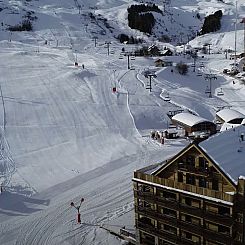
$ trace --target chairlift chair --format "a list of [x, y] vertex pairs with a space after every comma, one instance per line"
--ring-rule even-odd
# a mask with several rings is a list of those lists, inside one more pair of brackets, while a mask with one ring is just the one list
[[109, 54], [114, 54], [116, 52], [113, 50], [109, 52], [111, 53]]
[[122, 57], [120, 54], [119, 59], [123, 59], [123, 55]]
[[135, 67], [130, 67], [130, 70], [135, 70]]
[[205, 94], [210, 94], [211, 92], [209, 87], [207, 86], [205, 90]]
[[131, 60], [135, 60], [135, 56], [131, 56]]
[[169, 102], [170, 101], [170, 97], [168, 92], [167, 94], [164, 98], [163, 100], [166, 102]]
[[198, 71], [197, 76], [202, 76], [202, 72], [200, 71]]
[[223, 96], [224, 94], [223, 90], [222, 89], [222, 88], [219, 89], [221, 90], [217, 92], [217, 96]]

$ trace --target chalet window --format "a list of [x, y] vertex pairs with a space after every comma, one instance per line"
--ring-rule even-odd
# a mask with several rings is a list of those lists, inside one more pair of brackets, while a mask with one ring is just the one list
[[147, 208], [151, 208], [151, 204], [145, 201], [143, 201], [142, 206], [143, 207]]
[[206, 209], [208, 212], [217, 213], [218, 213], [218, 207], [213, 205], [207, 204], [206, 205]]
[[178, 182], [183, 182], [183, 173], [182, 172], [178, 172]]
[[184, 197], [182, 203], [183, 203], [189, 206], [193, 207], [200, 208], [200, 201], [198, 201], [198, 200], [187, 197]]
[[188, 232], [186, 232], [185, 235], [186, 238], [192, 240], [192, 234]]
[[195, 185], [196, 184], [195, 181], [195, 176], [187, 173], [186, 176], [186, 184]]
[[186, 157], [186, 161], [187, 165], [195, 167], [195, 157], [191, 155], [189, 155]]
[[189, 206], [192, 206], [192, 202], [191, 198], [186, 197], [185, 200], [185, 204]]
[[152, 191], [152, 187], [151, 187], [147, 185], [143, 185], [142, 188], [143, 191], [146, 192], [151, 192]]
[[163, 226], [164, 230], [174, 234], [177, 234], [177, 229], [171, 226], [164, 224]]
[[187, 215], [182, 215], [181, 220], [185, 221], [189, 223], [191, 223], [196, 225], [200, 225], [200, 219], [197, 218], [193, 216]]
[[141, 215], [139, 219], [139, 221], [143, 223], [148, 225], [153, 226], [154, 221], [151, 219], [147, 217]]
[[173, 210], [166, 208], [162, 208], [162, 213], [169, 216], [177, 217], [177, 212]]
[[199, 177], [199, 187], [206, 188], [207, 187], [207, 183], [205, 178], [203, 177]]
[[208, 165], [205, 159], [206, 158], [200, 157], [199, 158], [199, 168], [201, 169], [205, 169], [203, 170], [207, 169]]
[[153, 236], [140, 231], [140, 244], [144, 244], [155, 245], [155, 237]]
[[219, 188], [219, 184], [218, 180], [214, 179], [212, 181], [212, 188], [213, 190], [217, 190], [218, 192]]
[[176, 200], [176, 194], [174, 193], [169, 192], [165, 191], [163, 191], [162, 196], [167, 199], [169, 199]]
[[192, 223], [192, 219], [191, 216], [187, 215], [185, 217], [185, 221], [191, 223]]
[[218, 213], [222, 215], [230, 215], [230, 208], [221, 206], [219, 207], [218, 208]]
[[189, 232], [182, 232], [182, 235], [181, 236], [186, 239], [193, 241], [192, 242], [191, 244], [200, 244], [200, 237], [194, 235]]
[[218, 228], [218, 232], [228, 234], [230, 233], [230, 228], [225, 226], [219, 225]]
[[172, 242], [171, 244], [161, 239], [159, 239], [159, 245], [172, 245]]

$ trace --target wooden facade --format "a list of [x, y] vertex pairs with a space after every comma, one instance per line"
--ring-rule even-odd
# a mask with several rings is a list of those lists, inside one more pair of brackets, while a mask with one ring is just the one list
[[211, 134], [209, 135], [215, 134], [217, 130], [216, 129], [216, 125], [212, 122], [207, 121], [198, 123], [193, 125], [189, 125], [176, 120], [172, 119], [172, 123], [177, 126], [181, 126], [185, 131], [187, 136], [192, 133], [195, 132], [199, 132], [203, 131], [204, 132], [208, 131]]
[[245, 180], [241, 179], [236, 183], [216, 164], [212, 160], [199, 146], [193, 143], [188, 146], [162, 166], [150, 174], [149, 171], [139, 170], [135, 172], [133, 180], [134, 186], [135, 217], [137, 241], [137, 245], [162, 245], [179, 244], [183, 245], [187, 244], [214, 245], [240, 245], [245, 244], [244, 230], [245, 200], [244, 196], [245, 190]]

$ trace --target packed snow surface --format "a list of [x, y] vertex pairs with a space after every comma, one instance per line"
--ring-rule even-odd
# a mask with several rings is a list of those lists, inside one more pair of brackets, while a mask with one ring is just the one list
[[[155, 31], [158, 36], [167, 29], [175, 44], [182, 41], [186, 43], [191, 35], [193, 39], [185, 47], [159, 42], [127, 26], [127, 7], [139, 1], [119, 0], [82, 1], [52, 0], [33, 1], [3, 0], [0, 6], [0, 97], [1, 146], [0, 151], [0, 182], [4, 190], [0, 195], [0, 245], [21, 244], [25, 245], [42, 244], [52, 245], [63, 244], [108, 244], [115, 245], [124, 243], [103, 229], [107, 228], [117, 231], [123, 226], [134, 232], [134, 211], [132, 184], [133, 171], [151, 164], [163, 161], [183, 149], [189, 143], [186, 139], [166, 140], [164, 146], [150, 138], [150, 130], [165, 130], [171, 124], [167, 112], [177, 110], [187, 110], [209, 120], [213, 120], [218, 109], [225, 106], [230, 106], [245, 115], [244, 84], [242, 78], [232, 77], [222, 74], [223, 69], [230, 67], [231, 60], [225, 58], [223, 51], [227, 49], [234, 50], [234, 31], [235, 9], [233, 0], [224, 2], [197, 0], [172, 0], [170, 6], [166, 6], [166, 14], [157, 16], [158, 20]], [[202, 48], [204, 44], [210, 43], [213, 51], [209, 54], [199, 54], [194, 72], [192, 57], [182, 54], [166, 58], [175, 64], [181, 61], [189, 64], [189, 72], [184, 77], [171, 67], [155, 68], [154, 63], [155, 57], [138, 57], [134, 60], [129, 60], [132, 69], [128, 69], [127, 56], [119, 59], [122, 48], [131, 53], [137, 46], [121, 44], [114, 37], [121, 33], [141, 37], [150, 45], [154, 43], [162, 48], [169, 47], [175, 52], [194, 47]], [[205, 16], [219, 9], [223, 9], [222, 27], [220, 31], [194, 38], [193, 34], [200, 28]], [[38, 17], [33, 22], [33, 32], [9, 32], [8, 27], [20, 23], [27, 14]], [[212, 98], [207, 97], [205, 90], [209, 83], [205, 78], [206, 73], [216, 74], [217, 78], [212, 84]], [[243, 52], [243, 25], [237, 24], [237, 52]], [[82, 197], [85, 201], [81, 205], [82, 224], [78, 225], [76, 221], [77, 210], [70, 206], [71, 200], [78, 206]], [[147, 89], [150, 80], [144, 76], [145, 71], [155, 72], [157, 77], [152, 80], [152, 92]], [[238, 18], [244, 17], [245, 7], [243, 1], [238, 1]], [[240, 164], [238, 169], [230, 168], [235, 178], [244, 167]], [[223, 88], [224, 96], [218, 97], [216, 92]], [[196, 18], [196, 13], [200, 13], [201, 19]], [[170, 101], [165, 100], [168, 95]]]

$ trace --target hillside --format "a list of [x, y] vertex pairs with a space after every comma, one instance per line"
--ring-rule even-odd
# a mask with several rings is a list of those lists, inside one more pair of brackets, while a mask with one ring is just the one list
[[[167, 159], [189, 143], [186, 139], [168, 140], [163, 146], [150, 139], [150, 130], [165, 130], [171, 124], [167, 114], [170, 110], [182, 109], [187, 110], [213, 121], [217, 109], [222, 106], [230, 106], [245, 114], [244, 83], [239, 77], [233, 77], [223, 74], [222, 70], [234, 62], [225, 58], [224, 50], [235, 48], [234, 35], [235, 7], [233, 1], [175, 0], [165, 6], [164, 14], [154, 14], [157, 21], [152, 37], [129, 28], [127, 21], [127, 7], [142, 1], [118, 0], [81, 1], [52, 0], [1, 0], [0, 5], [0, 74], [0, 90], [1, 94], [0, 111], [1, 133], [0, 183], [6, 190], [0, 194], [0, 244], [49, 244], [124, 244], [99, 226], [117, 229], [125, 225], [128, 229], [133, 230], [134, 226], [132, 180], [133, 170]], [[139, 57], [129, 62], [134, 69], [129, 71], [126, 56], [119, 60], [122, 49], [130, 52], [139, 47], [135, 45], [120, 44], [116, 38], [121, 33], [144, 39], [144, 45], [155, 44], [162, 48], [169, 47], [176, 53], [193, 48], [201, 48], [206, 44], [211, 44], [211, 54], [198, 53], [195, 73], [192, 67], [193, 59], [184, 53], [166, 58], [175, 64], [182, 61], [189, 65], [189, 73], [184, 77], [170, 67], [156, 68], [153, 61], [158, 57]], [[223, 13], [221, 28], [218, 32], [195, 37], [196, 31], [200, 30], [205, 16], [221, 9]], [[24, 19], [31, 19], [33, 31], [10, 32], [8, 27], [20, 24]], [[217, 78], [212, 85], [212, 99], [204, 93], [208, 83], [204, 78], [204, 73], [215, 73]], [[85, 200], [81, 207], [82, 225], [76, 223], [76, 211], [70, 207], [70, 202], [79, 203], [82, 196]], [[237, 52], [243, 52], [243, 24], [237, 23]], [[150, 80], [143, 75], [146, 70], [154, 71], [157, 76], [152, 83], [152, 92], [146, 89]], [[240, 0], [238, 4], [238, 20], [245, 16], [245, 4]], [[171, 37], [172, 43], [163, 43], [158, 40], [163, 35]], [[223, 97], [216, 96], [221, 87], [225, 93]], [[164, 11], [160, 0], [153, 1]], [[163, 99], [168, 93], [170, 102]], [[117, 93], [111, 92], [115, 86]], [[197, 71], [203, 75], [197, 77]], [[195, 16], [200, 13], [200, 20]], [[95, 46], [94, 36], [97, 42]]]

